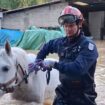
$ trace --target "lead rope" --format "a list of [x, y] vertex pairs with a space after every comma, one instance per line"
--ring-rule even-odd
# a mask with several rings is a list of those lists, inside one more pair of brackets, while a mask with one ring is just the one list
[[46, 76], [47, 86], [49, 84], [51, 75], [50, 73], [52, 69], [53, 68], [48, 68], [47, 71]]
[[29, 71], [35, 71], [35, 74], [40, 70], [44, 72], [47, 70], [46, 74], [46, 78], [47, 84], [48, 85], [50, 81], [50, 70], [51, 72], [52, 68], [47, 67], [42, 64], [44, 63], [41, 63], [42, 59], [38, 59], [38, 60], [34, 65], [33, 63], [28, 66], [31, 68]]
[[[22, 79], [16, 86], [20, 86], [23, 81], [26, 81], [24, 82], [28, 83], [28, 78], [31, 73], [35, 71], [35, 75], [37, 72], [38, 71], [41, 69], [40, 66], [36, 65], [38, 64], [36, 62], [34, 69], [35, 70], [29, 70], [27, 74], [25, 69], [25, 71]], [[22, 69], [21, 65], [20, 66]]]

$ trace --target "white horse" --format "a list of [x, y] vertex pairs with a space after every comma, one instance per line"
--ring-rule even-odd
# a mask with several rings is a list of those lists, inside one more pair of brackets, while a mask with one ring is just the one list
[[[46, 78], [46, 72], [39, 70], [36, 75], [35, 72], [30, 73], [27, 79], [25, 80], [23, 80], [24, 75], [27, 74], [28, 74], [28, 64], [34, 61], [35, 61], [35, 56], [34, 54], [30, 54], [26, 53], [23, 49], [15, 47], [13, 47], [11, 48], [10, 44], [7, 42], [6, 41], [5, 48], [1, 49], [0, 50], [0, 88], [2, 93], [4, 94], [6, 90], [11, 91], [9, 90], [14, 91], [12, 93], [12, 97], [17, 100], [20, 100], [28, 102], [32, 102], [34, 101], [35, 103], [43, 105], [44, 100], [48, 98], [50, 98], [52, 100], [54, 99], [55, 91], [55, 89], [59, 83], [59, 74], [57, 70], [53, 69], [52, 70], [50, 74], [50, 80], [49, 85], [47, 85]], [[14, 87], [13, 90], [12, 89], [12, 87]], [[16, 85], [19, 84], [21, 85]], [[54, 60], [53, 58], [52, 60]]]

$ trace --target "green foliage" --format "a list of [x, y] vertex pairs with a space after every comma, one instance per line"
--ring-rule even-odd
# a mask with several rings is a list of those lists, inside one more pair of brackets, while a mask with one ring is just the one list
[[19, 5], [21, 0], [9, 0], [10, 5], [10, 9], [13, 9], [18, 8]]
[[18, 8], [20, 1], [18, 0], [0, 0], [0, 6], [1, 8], [12, 9]]
[[45, 0], [37, 0], [38, 2], [36, 3], [41, 4], [47, 1]]
[[20, 0], [20, 4], [19, 7], [22, 7], [20, 8], [25, 7], [26, 7], [37, 4], [37, 0]]
[[40, 4], [51, 1], [52, 0], [0, 0], [0, 8], [12, 9], [21, 8], [34, 5]]

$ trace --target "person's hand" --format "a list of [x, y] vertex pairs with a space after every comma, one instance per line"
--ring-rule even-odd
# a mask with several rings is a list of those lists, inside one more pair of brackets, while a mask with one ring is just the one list
[[53, 66], [54, 68], [55, 61], [49, 60], [36, 60], [36, 61], [29, 64], [28, 67], [29, 72], [31, 72], [35, 71], [37, 74], [37, 71], [41, 70], [44, 71], [48, 70], [52, 70]]
[[54, 68], [55, 61], [49, 60], [41, 60], [37, 63], [38, 65], [42, 71], [51, 70], [52, 70], [53, 66]]
[[40, 71], [40, 65], [42, 61], [43, 60], [35, 60], [35, 61], [28, 64], [28, 71], [31, 72], [35, 71], [36, 74], [39, 69]]
[[28, 71], [30, 72], [34, 71], [35, 67], [35, 66], [34, 62], [30, 63], [28, 65]]
[[53, 68], [55, 63], [55, 61], [49, 60], [44, 60], [43, 63], [45, 67], [49, 68]]
[[55, 62], [56, 61], [48, 60], [44, 60], [38, 63], [38, 64], [40, 67], [42, 71], [47, 71], [45, 70], [51, 71], [54, 66]]

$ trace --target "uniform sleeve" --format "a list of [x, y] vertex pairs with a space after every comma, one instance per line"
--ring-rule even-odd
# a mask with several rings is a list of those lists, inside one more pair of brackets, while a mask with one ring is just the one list
[[37, 55], [36, 59], [40, 59], [44, 60], [45, 57], [46, 59], [46, 56], [50, 53], [56, 53], [57, 51], [57, 45], [58, 41], [56, 40], [52, 40], [48, 42], [49, 43], [44, 44], [43, 48], [41, 49]]
[[97, 62], [98, 54], [97, 49], [95, 45], [95, 44], [89, 42], [84, 44], [82, 49], [81, 50], [81, 51], [78, 56], [75, 60], [76, 61], [70, 62], [63, 62], [55, 63], [54, 68], [59, 70], [59, 71], [63, 73], [67, 73], [68, 74], [69, 73], [75, 75], [81, 75], [87, 73], [87, 72], [90, 68], [92, 66]]

